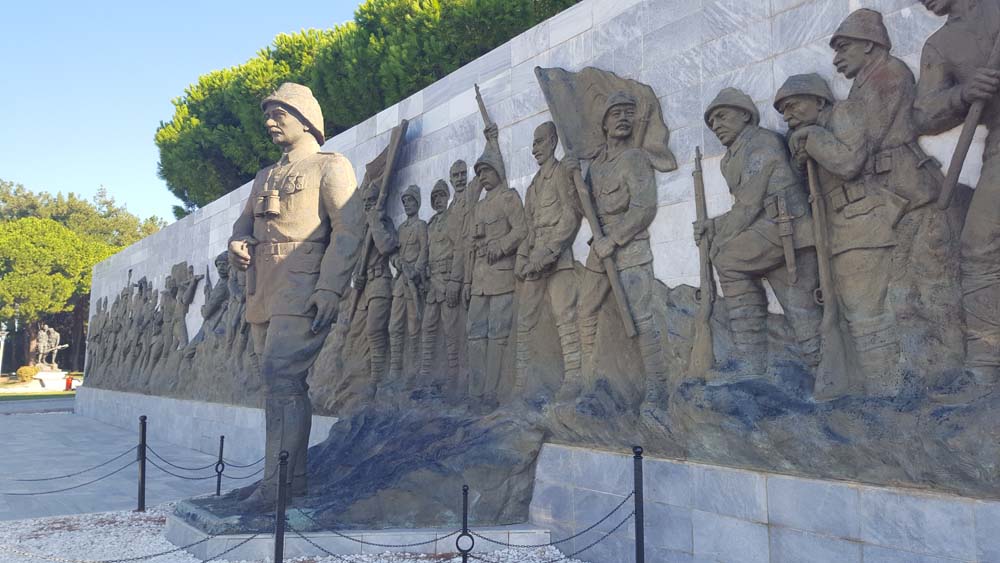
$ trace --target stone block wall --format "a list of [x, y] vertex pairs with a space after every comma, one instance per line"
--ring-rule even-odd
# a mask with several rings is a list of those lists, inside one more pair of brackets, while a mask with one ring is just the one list
[[[487, 108], [498, 127], [511, 185], [523, 193], [537, 168], [529, 150], [534, 127], [550, 118], [534, 74], [535, 66], [577, 69], [592, 65], [650, 84], [661, 100], [679, 170], [657, 176], [660, 209], [651, 230], [656, 275], [669, 286], [698, 283], [698, 252], [691, 239], [691, 223], [695, 217], [691, 175], [695, 146], [703, 147], [709, 215], [717, 215], [728, 209], [732, 201], [718, 168], [723, 149], [701, 118], [707, 104], [722, 87], [735, 86], [747, 91], [759, 106], [764, 126], [784, 130], [779, 114], [770, 105], [775, 91], [789, 74], [816, 71], [829, 79], [837, 96], [845, 97], [850, 84], [835, 74], [828, 38], [849, 11], [865, 7], [882, 11], [894, 44], [893, 53], [904, 59], [917, 74], [922, 42], [943, 23], [913, 0], [584, 0], [402, 101], [329, 140], [324, 148], [346, 153], [362, 178], [364, 165], [388, 144], [389, 130], [403, 118], [411, 120], [400, 168], [394, 182], [390, 210], [398, 224], [403, 216], [397, 196], [406, 185], [419, 184], [424, 197], [420, 217], [430, 218], [429, 193], [436, 179], [446, 177], [451, 163], [460, 158], [472, 164], [485, 146], [473, 86], [480, 83]], [[103, 262], [94, 268], [92, 299], [113, 296], [124, 286], [131, 269], [133, 281], [145, 275], [160, 289], [172, 264], [185, 260], [203, 274], [215, 255], [224, 250], [232, 225], [250, 192], [247, 184]], [[947, 164], [957, 133], [920, 140], [927, 151]], [[973, 186], [980, 170], [981, 136], [963, 171], [962, 180]], [[189, 334], [195, 334], [200, 324], [201, 290], [187, 315]], [[575, 244], [576, 257], [585, 257], [590, 234], [585, 224]]]
[[[846, 482], [808, 479], [647, 457], [644, 462], [646, 560], [658, 563], [701, 562], [736, 563], [940, 563], [1000, 561], [1000, 503], [953, 496], [930, 494], [899, 488], [875, 487]], [[633, 488], [633, 456], [551, 444], [545, 445], [539, 458], [531, 511], [532, 523], [550, 530], [554, 542], [578, 533], [595, 523], [626, 498]], [[635, 527], [632, 522], [577, 557], [584, 561], [608, 563], [633, 563]], [[633, 509], [631, 499], [615, 515], [589, 533], [559, 546], [564, 553], [573, 553], [605, 535]]]

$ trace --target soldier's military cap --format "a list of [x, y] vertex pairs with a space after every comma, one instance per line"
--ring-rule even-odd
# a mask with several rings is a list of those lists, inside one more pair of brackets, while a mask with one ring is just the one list
[[418, 204], [421, 202], [421, 197], [420, 190], [419, 186], [415, 185], [410, 185], [404, 190], [400, 196], [401, 200], [407, 196], [410, 196], [414, 198]]
[[708, 106], [704, 114], [704, 120], [707, 125], [709, 121], [709, 117], [714, 110], [720, 107], [732, 107], [744, 110], [751, 114], [751, 121], [754, 125], [758, 125], [760, 120], [759, 110], [750, 97], [739, 89], [728, 87], [720, 91], [713, 101]]
[[487, 142], [482, 154], [477, 160], [474, 166], [474, 170], [478, 174], [482, 166], [487, 166], [493, 168], [498, 174], [503, 182], [506, 182], [506, 173], [502, 156], [494, 144]]
[[269, 103], [278, 103], [294, 110], [303, 119], [317, 141], [321, 145], [325, 142], [324, 131], [324, 122], [321, 107], [308, 87], [297, 83], [286, 82], [282, 84], [270, 95], [262, 100], [261, 105], [262, 110]]
[[801, 74], [789, 76], [776, 93], [773, 105], [776, 110], [781, 111], [781, 102], [787, 98], [798, 95], [812, 95], [826, 100], [831, 103], [835, 101], [834, 96], [825, 79], [815, 73]]
[[883, 22], [882, 13], [869, 9], [860, 9], [849, 14], [834, 33], [830, 42], [831, 48], [839, 37], [871, 41], [890, 49], [892, 45], [888, 32]]
[[633, 95], [623, 90], [619, 90], [611, 93], [607, 98], [602, 115], [602, 120], [613, 107], [620, 105], [637, 105], [637, 100]]
[[450, 196], [450, 190], [448, 185], [446, 181], [440, 178], [434, 185], [431, 192], [431, 198], [437, 193], [443, 193]]

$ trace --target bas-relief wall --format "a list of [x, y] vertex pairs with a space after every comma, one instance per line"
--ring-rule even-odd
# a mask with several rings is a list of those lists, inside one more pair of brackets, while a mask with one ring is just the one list
[[[551, 119], [533, 71], [536, 66], [577, 70], [591, 65], [650, 84], [661, 100], [679, 170], [657, 175], [660, 208], [650, 230], [656, 276], [668, 286], [698, 285], [698, 251], [691, 237], [691, 223], [695, 218], [692, 175], [695, 146], [702, 146], [709, 215], [719, 215], [731, 206], [731, 197], [718, 169], [723, 148], [702, 120], [704, 108], [722, 87], [733, 86], [744, 90], [758, 103], [764, 127], [783, 131], [787, 129], [772, 106], [773, 94], [788, 75], [816, 71], [829, 81], [839, 99], [846, 96], [851, 84], [834, 70], [828, 37], [850, 11], [866, 7], [882, 11], [894, 45], [893, 52], [919, 74], [919, 54], [925, 39], [943, 23], [912, 0], [584, 0], [417, 93], [327, 141], [323, 148], [347, 154], [361, 179], [364, 167], [387, 143], [389, 130], [404, 118], [411, 120], [401, 165], [393, 183], [390, 211], [397, 224], [404, 218], [397, 194], [410, 183], [422, 187], [421, 218], [430, 219], [429, 193], [436, 179], [446, 177], [450, 163], [461, 158], [472, 165], [482, 148], [482, 124], [472, 84], [479, 82], [490, 116], [497, 122], [511, 186], [523, 194], [537, 168], [530, 153], [531, 135], [536, 125]], [[249, 183], [94, 267], [93, 300], [118, 294], [132, 268], [134, 281], [144, 275], [160, 288], [172, 264], [186, 260], [200, 274], [226, 246], [232, 225], [249, 195]], [[954, 131], [938, 137], [921, 139], [921, 145], [941, 162], [948, 163], [958, 133]], [[982, 127], [961, 176], [962, 182], [973, 186], [981, 168]], [[199, 290], [187, 318], [189, 333], [195, 335], [201, 323], [199, 310], [205, 296]], [[573, 248], [577, 258], [586, 256], [589, 230], [585, 222]]]

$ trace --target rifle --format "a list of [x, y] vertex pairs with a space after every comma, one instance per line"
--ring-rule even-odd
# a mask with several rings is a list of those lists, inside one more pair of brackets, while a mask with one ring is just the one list
[[[698, 244], [700, 261], [700, 287], [696, 294], [699, 307], [695, 317], [695, 330], [692, 349], [688, 369], [689, 374], [706, 373], [715, 363], [711, 322], [712, 313], [716, 296], [716, 289], [710, 255], [710, 241], [708, 236], [703, 236]], [[695, 158], [695, 167], [692, 175], [694, 179], [696, 213], [698, 221], [704, 221], [708, 219], [702, 167], [702, 155], [700, 147], [696, 147]]]
[[[966, 116], [956, 148], [954, 152], [940, 193], [937, 202], [937, 207], [942, 210], [947, 209], [950, 205], [963, 166], [972, 142], [975, 131], [981, 120], [986, 103], [984, 100], [976, 100], [971, 106]], [[991, 69], [1000, 66], [1000, 35], [995, 41], [986, 66]]]
[[807, 162], [807, 172], [813, 223], [815, 245], [818, 261], [818, 269], [820, 286], [813, 295], [816, 303], [823, 306], [823, 314], [821, 324], [821, 359], [815, 375], [814, 398], [819, 401], [832, 400], [849, 392], [848, 369], [846, 347], [840, 327], [839, 304], [833, 282], [825, 200], [819, 189], [815, 162], [810, 158]]
[[[408, 120], [404, 119], [392, 131], [387, 151], [386, 160], [379, 186], [379, 191], [376, 209], [383, 211], [396, 159], [408, 126]], [[366, 284], [365, 271], [370, 253], [374, 243], [373, 236], [366, 221], [363, 233], [363, 244], [352, 274], [351, 285], [354, 290], [354, 294], [350, 309], [348, 324], [352, 322]]]

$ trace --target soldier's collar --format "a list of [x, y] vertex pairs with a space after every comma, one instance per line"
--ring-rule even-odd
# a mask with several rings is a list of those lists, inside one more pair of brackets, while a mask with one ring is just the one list
[[558, 165], [558, 161], [553, 156], [540, 167], [540, 171], [542, 178], [547, 180], [551, 178], [556, 169]]
[[879, 59], [861, 69], [858, 75], [856, 76], [852, 85], [852, 90], [863, 87], [870, 78], [874, 75], [877, 70], [887, 63], [891, 55], [887, 54]]
[[750, 123], [740, 133], [731, 145], [727, 149], [727, 154], [734, 155], [740, 151], [748, 141], [758, 127]]
[[317, 153], [316, 152], [313, 147], [305, 147], [298, 149], [294, 149], [288, 152], [284, 153], [277, 163], [280, 166], [292, 164], [296, 163]]

